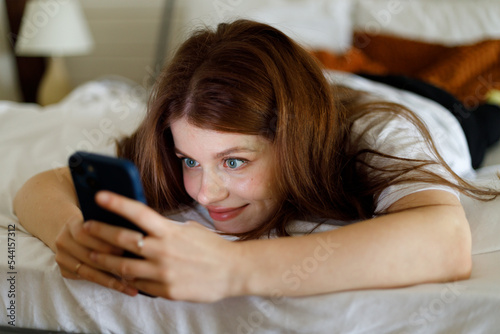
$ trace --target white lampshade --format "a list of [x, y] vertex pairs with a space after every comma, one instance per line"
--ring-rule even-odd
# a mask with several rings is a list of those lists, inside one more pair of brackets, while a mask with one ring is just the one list
[[88, 53], [92, 50], [93, 45], [93, 41], [80, 5], [77, 0], [29, 0], [26, 7], [17, 41], [15, 48], [16, 54], [23, 56], [65, 56], [80, 55]]

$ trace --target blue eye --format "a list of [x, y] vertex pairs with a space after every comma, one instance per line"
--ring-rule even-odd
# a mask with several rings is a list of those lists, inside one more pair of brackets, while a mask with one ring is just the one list
[[231, 169], [236, 169], [240, 167], [245, 164], [245, 161], [240, 159], [236, 159], [232, 158], [233, 159], [229, 159], [225, 160], [225, 165]]
[[190, 158], [184, 158], [182, 159], [186, 167], [187, 166], [189, 168], [193, 168], [198, 166], [200, 164], [197, 161]]

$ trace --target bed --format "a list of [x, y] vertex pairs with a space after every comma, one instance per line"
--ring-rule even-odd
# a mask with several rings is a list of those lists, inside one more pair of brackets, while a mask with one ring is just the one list
[[[500, 327], [498, 312], [500, 305], [500, 198], [489, 202], [481, 202], [465, 197], [461, 199], [469, 219], [473, 241], [473, 269], [471, 278], [463, 281], [420, 285], [396, 289], [353, 291], [298, 298], [285, 298], [278, 294], [269, 298], [251, 296], [226, 299], [212, 304], [201, 304], [154, 299], [142, 295], [132, 298], [89, 282], [68, 280], [61, 277], [51, 250], [24, 230], [13, 213], [12, 202], [14, 195], [27, 179], [38, 172], [66, 165], [68, 156], [77, 149], [112, 154], [114, 138], [129, 134], [137, 127], [146, 109], [148, 89], [118, 76], [105, 76], [79, 86], [61, 102], [44, 107], [34, 104], [0, 101], [0, 255], [0, 290], [3, 312], [0, 318], [0, 332], [12, 332], [23, 327], [28, 334], [36, 329], [54, 332], [101, 333], [495, 333]], [[395, 37], [389, 32], [403, 22], [409, 30], [403, 39], [455, 47], [500, 37], [499, 19], [492, 16], [500, 12], [499, 5], [491, 1], [465, 2], [453, 6], [450, 1], [442, 1], [436, 6], [430, 1], [409, 2], [405, 5], [394, 1], [336, 1], [270, 1], [265, 7], [263, 1], [256, 1], [251, 9], [239, 1], [227, 1], [223, 16], [219, 7], [214, 20], [224, 19], [226, 15], [240, 16], [240, 11], [264, 21], [271, 21], [297, 33], [313, 50], [344, 55], [327, 73], [331, 81], [357, 83], [367, 90], [386, 91], [403, 101], [411, 100], [409, 93], [338, 71], [338, 66], [355, 66], [355, 58], [345, 59], [345, 55], [360, 56], [352, 48], [359, 36], [369, 36], [375, 44], [374, 22], [379, 22], [377, 34]], [[489, 148], [482, 167], [469, 173], [468, 178], [476, 182], [500, 188], [497, 174], [500, 170], [500, 142]], [[453, 28], [453, 21], [440, 20], [449, 24], [447, 31], [437, 23], [434, 31], [429, 25], [452, 8], [457, 18], [482, 23], [480, 28]], [[451, 125], [442, 136], [463, 141]], [[409, 23], [399, 17], [407, 10], [412, 10], [416, 19]], [[312, 45], [311, 32], [335, 31], [315, 40]], [[184, 16], [187, 25], [200, 14], [194, 10]], [[312, 26], [298, 13], [308, 13], [309, 17], [318, 18]], [[425, 18], [429, 30], [423, 31], [415, 20]], [[379, 69], [371, 63], [365, 61], [362, 66]], [[491, 26], [483, 24], [485, 19], [492, 20]], [[488, 96], [475, 96], [483, 101]], [[430, 7], [440, 14], [429, 12]]]

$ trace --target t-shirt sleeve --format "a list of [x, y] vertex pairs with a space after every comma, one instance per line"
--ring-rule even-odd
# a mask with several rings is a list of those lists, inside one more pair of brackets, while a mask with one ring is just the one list
[[[374, 150], [388, 156], [423, 161], [440, 161], [415, 124], [401, 115], [394, 114], [388, 117], [387, 113], [373, 113], [357, 120], [353, 127], [353, 133], [361, 149], [365, 148]], [[443, 190], [454, 194], [459, 198], [457, 190], [449, 186], [426, 182], [416, 182], [409, 182], [390, 184], [375, 197], [375, 213], [382, 212], [387, 209], [394, 203], [400, 199], [411, 194], [427, 190]], [[393, 169], [401, 160], [384, 157], [374, 154], [365, 154], [360, 157], [364, 163], [357, 168], [368, 168], [367, 174], [383, 178], [388, 169]], [[456, 182], [450, 172], [440, 163], [430, 163], [418, 170], [408, 172], [404, 177], [430, 172], [438, 175], [454, 183]]]

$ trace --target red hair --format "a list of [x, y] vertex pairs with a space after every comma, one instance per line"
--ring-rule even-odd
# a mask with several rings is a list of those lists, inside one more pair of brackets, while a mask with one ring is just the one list
[[[274, 229], [279, 235], [287, 235], [286, 224], [292, 219], [304, 219], [322, 217], [344, 220], [371, 217], [374, 213], [374, 197], [391, 182], [409, 182], [415, 178], [405, 179], [400, 176], [432, 162], [405, 165], [406, 159], [397, 160], [405, 166], [388, 176], [371, 179], [367, 173], [359, 173], [356, 167], [362, 154], [379, 154], [375, 152], [358, 152], [349, 137], [353, 120], [372, 109], [369, 104], [358, 104], [359, 92], [328, 85], [318, 62], [306, 51], [280, 31], [268, 25], [245, 20], [239, 20], [231, 23], [220, 24], [215, 31], [205, 29], [195, 32], [179, 49], [169, 64], [160, 74], [150, 101], [147, 115], [137, 132], [120, 142], [118, 154], [135, 162], [142, 176], [148, 203], [161, 213], [194, 203], [183, 188], [181, 163], [175, 155], [170, 123], [184, 117], [192, 124], [203, 129], [263, 136], [272, 143], [276, 158], [274, 173], [276, 198], [280, 204], [279, 209], [270, 220], [254, 230], [240, 235], [243, 239], [256, 238]], [[395, 105], [381, 103], [378, 110], [400, 111], [405, 109]], [[455, 186], [437, 175], [426, 173], [428, 180]], [[419, 124], [418, 119], [412, 118], [412, 122]], [[420, 124], [420, 128], [425, 132], [425, 127]]]

